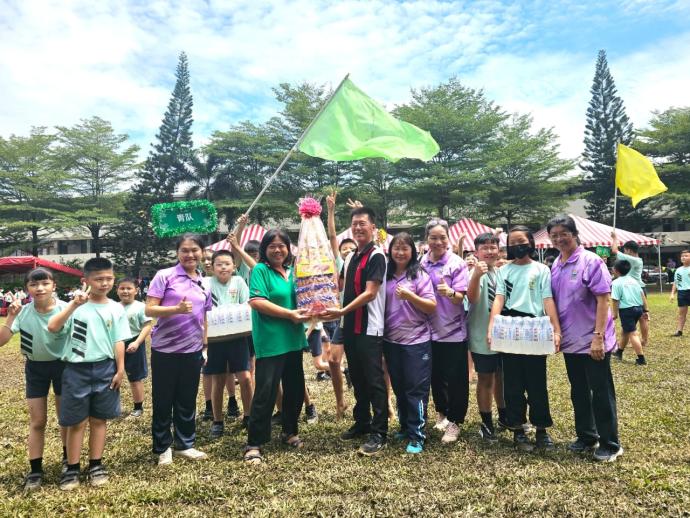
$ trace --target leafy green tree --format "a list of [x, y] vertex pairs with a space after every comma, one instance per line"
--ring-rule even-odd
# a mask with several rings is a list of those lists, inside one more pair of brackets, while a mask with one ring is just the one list
[[649, 200], [650, 206], [662, 210], [670, 211], [669, 215], [685, 219], [690, 219], [690, 106], [679, 108], [670, 108], [663, 112], [655, 112], [648, 128], [638, 132], [638, 137], [633, 144], [636, 149], [653, 160], [661, 179], [669, 189], [660, 196]]
[[122, 202], [122, 192], [137, 163], [138, 146], [134, 145], [123, 147], [128, 139], [128, 135], [115, 133], [110, 123], [98, 117], [91, 117], [70, 128], [58, 126], [57, 140], [60, 144], [58, 152], [62, 165], [69, 174], [68, 183], [75, 207], [72, 216], [75, 224], [86, 227], [92, 235], [92, 250], [98, 258], [102, 250], [102, 240], [104, 228], [119, 222], [118, 215]]
[[[588, 192], [585, 196], [588, 202], [587, 211], [588, 215], [598, 221], [610, 224], [613, 219], [613, 199], [615, 175], [616, 147], [618, 143], [629, 145], [633, 139], [633, 126], [626, 114], [622, 99], [618, 95], [614, 80], [609, 70], [605, 50], [599, 50], [593, 82], [590, 91], [592, 95], [586, 115], [585, 148], [580, 166], [584, 175], [584, 185]], [[624, 226], [634, 226], [635, 217], [630, 201], [626, 198], [618, 198], [618, 220]]]
[[541, 129], [532, 134], [532, 119], [527, 115], [517, 116], [503, 124], [498, 134], [498, 147], [482, 172], [484, 188], [482, 198], [482, 211], [489, 222], [505, 222], [508, 228], [517, 223], [540, 226], [551, 217], [562, 210], [567, 201], [566, 193], [572, 180], [568, 180], [566, 175], [574, 166], [573, 162], [559, 158], [557, 138], [551, 129]]
[[53, 148], [55, 138], [42, 127], [35, 127], [27, 138], [13, 135], [6, 139], [0, 138], [0, 197], [3, 201], [0, 205], [0, 229], [3, 245], [20, 246], [26, 244], [30, 246], [32, 255], [37, 256], [42, 239], [55, 230], [68, 225], [72, 218], [72, 210], [66, 199], [69, 175], [58, 165]]

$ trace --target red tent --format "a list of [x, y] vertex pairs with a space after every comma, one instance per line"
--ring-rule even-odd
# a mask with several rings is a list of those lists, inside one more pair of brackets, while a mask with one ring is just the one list
[[29, 256], [10, 256], [8, 257], [0, 258], [0, 273], [25, 273], [37, 267], [43, 267], [54, 271], [81, 278], [83, 275], [82, 271], [51, 261], [39, 257]]
[[[592, 221], [585, 218], [570, 214], [569, 216], [574, 220], [577, 228], [581, 244], [586, 248], [592, 248], [598, 246], [611, 246], [612, 241], [611, 234], [613, 227]], [[641, 246], [653, 246], [658, 245], [659, 240], [646, 236], [626, 231], [620, 229], [616, 229], [616, 233], [619, 245], [622, 246], [625, 242], [634, 241]], [[537, 249], [553, 248], [546, 229], [542, 229], [534, 234]]]
[[[240, 246], [244, 247], [248, 241], [253, 240], [261, 241], [267, 230], [259, 225], [251, 224], [244, 229], [241, 237], [240, 238]], [[223, 249], [228, 251], [230, 248], [230, 244], [224, 239], [205, 248], [215, 251]]]
[[[486, 233], [494, 233], [494, 229], [485, 225], [468, 218], [461, 219], [449, 228], [449, 236], [452, 243], [457, 243], [458, 240], [461, 233], [465, 233], [465, 238], [463, 244], [463, 251], [475, 251], [474, 240], [479, 234]], [[506, 246], [506, 239], [505, 234], [501, 234], [499, 238], [501, 246]]]

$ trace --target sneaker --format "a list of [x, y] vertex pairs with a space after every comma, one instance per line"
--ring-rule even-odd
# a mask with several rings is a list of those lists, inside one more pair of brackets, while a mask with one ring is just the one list
[[214, 422], [211, 427], [210, 434], [210, 438], [213, 439], [217, 439], [223, 436], [224, 432], [224, 423], [222, 422]]
[[437, 412], [436, 423], [434, 426], [434, 429], [440, 431], [445, 431], [449, 424], [449, 422], [446, 417], [442, 414]]
[[271, 418], [271, 422], [272, 426], [280, 425], [282, 422], [282, 415], [280, 411], [277, 411]]
[[165, 450], [162, 454], [159, 455], [158, 460], [158, 466], [163, 466], [172, 464], [173, 460], [172, 455], [172, 450], [169, 446], [169, 448]]
[[235, 419], [239, 418], [240, 414], [239, 407], [236, 398], [230, 398], [228, 401], [227, 413], [226, 414], [227, 418], [231, 419]]
[[80, 485], [79, 478], [79, 470], [68, 470], [61, 475], [59, 486], [61, 490], [67, 491], [75, 489]]
[[347, 430], [340, 435], [340, 440], [352, 440], [359, 437], [367, 435], [370, 433], [368, 429], [363, 429], [356, 424], [354, 424]]
[[68, 469], [68, 463], [66, 458], [63, 458], [61, 464], [61, 474], [65, 473]]
[[27, 492], [33, 491], [41, 488], [43, 480], [43, 476], [44, 476], [43, 472], [33, 472], [28, 474], [25, 478], [24, 487], [24, 491]]
[[624, 351], [620, 349], [617, 349], [613, 354], [613, 355], [618, 361], [622, 361], [623, 359], [623, 353]]
[[200, 460], [208, 458], [205, 453], [198, 450], [194, 448], [189, 448], [182, 450], [173, 450], [173, 455], [185, 458], [189, 460]]
[[412, 454], [419, 454], [423, 452], [423, 445], [421, 442], [417, 441], [410, 441], [407, 446], [406, 448], [406, 452]]
[[647, 362], [645, 358], [644, 357], [642, 358], [638, 357], [635, 362], [635, 365], [638, 366], [646, 366], [647, 364]]
[[460, 432], [460, 428], [457, 424], [453, 422], [449, 422], [445, 430], [445, 432], [441, 440], [444, 443], [449, 443], [456, 442], [458, 438]]
[[536, 435], [536, 447], [545, 451], [554, 451], [555, 447], [554, 443], [552, 439], [546, 430], [537, 430]]
[[525, 452], [529, 452], [533, 451], [534, 447], [530, 442], [529, 439], [523, 430], [514, 431], [514, 437], [513, 441], [516, 448], [521, 451]]
[[316, 424], [318, 421], [318, 416], [316, 408], [314, 404], [312, 404], [305, 407], [305, 417], [307, 424]]
[[327, 372], [323, 371], [319, 371], [316, 375], [316, 380], [319, 381], [329, 381], [331, 378], [329, 374]]
[[675, 333], [670, 336], [675, 337], [680, 337], [684, 334], [683, 333], [682, 331], [676, 331]]
[[134, 409], [129, 415], [129, 417], [134, 418], [140, 418], [143, 414], [143, 409]]
[[107, 484], [109, 479], [108, 477], [108, 473], [105, 467], [101, 464], [89, 468], [87, 476], [90, 485], [94, 487], [98, 487]]
[[213, 412], [211, 408], [206, 408], [202, 414], [202, 421], [212, 421], [213, 419]]
[[244, 429], [248, 429], [249, 419], [250, 421], [250, 416], [245, 415], [242, 419], [241, 427]]
[[579, 438], [573, 442], [569, 444], [568, 448], [571, 452], [579, 454], [590, 452], [592, 452], [599, 447], [598, 441], [589, 444]]
[[345, 368], [343, 371], [343, 372], [348, 388], [352, 388], [352, 380], [350, 375], [349, 368]]
[[493, 443], [497, 442], [498, 438], [495, 432], [491, 430], [483, 423], [480, 424], [479, 434], [482, 439], [488, 442]]
[[381, 452], [385, 447], [386, 442], [384, 437], [377, 433], [372, 433], [367, 441], [359, 448], [358, 453], [365, 456], [373, 456]]
[[623, 448], [619, 447], [617, 451], [613, 452], [607, 448], [599, 447], [594, 452], [593, 456], [596, 461], [603, 462], [614, 462], [617, 458], [623, 454]]

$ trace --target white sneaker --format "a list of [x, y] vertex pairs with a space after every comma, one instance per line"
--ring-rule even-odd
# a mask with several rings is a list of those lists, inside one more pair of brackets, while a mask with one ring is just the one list
[[446, 417], [442, 414], [438, 413], [436, 419], [436, 425], [435, 423], [434, 429], [440, 431], [445, 431], [449, 424], [449, 422]]
[[441, 440], [444, 443], [449, 443], [456, 442], [460, 433], [460, 429], [457, 424], [453, 422], [449, 422], [446, 429], [444, 434]]
[[163, 453], [159, 455], [158, 462], [158, 466], [163, 466], [172, 464], [173, 461], [172, 456], [172, 451], [170, 447], [163, 452]]
[[190, 448], [183, 450], [173, 450], [173, 455], [181, 457], [191, 460], [200, 460], [208, 458], [205, 453], [198, 450], [194, 448]]

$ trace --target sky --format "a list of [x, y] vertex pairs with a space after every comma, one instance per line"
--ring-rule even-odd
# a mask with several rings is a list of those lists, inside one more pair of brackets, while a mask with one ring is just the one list
[[203, 145], [215, 130], [225, 130], [242, 120], [265, 121], [280, 109], [271, 89], [280, 83], [308, 82], [335, 87], [346, 73], [362, 89], [390, 109], [409, 100], [411, 89], [435, 86], [455, 75], [465, 85], [478, 89], [508, 112], [531, 113], [536, 127], [553, 127], [559, 138], [561, 156], [575, 159], [582, 153], [585, 116], [598, 50], [605, 49], [616, 86], [635, 127], [645, 128], [654, 110], [690, 105], [690, 0], [612, 0], [456, 1], [328, 0], [84, 1], [0, 0], [0, 136], [27, 135], [32, 126], [72, 125], [95, 114], [111, 122], [118, 133], [127, 133], [146, 155], [159, 126], [175, 81], [175, 69], [180, 51], [188, 53], [194, 107], [194, 142]]

